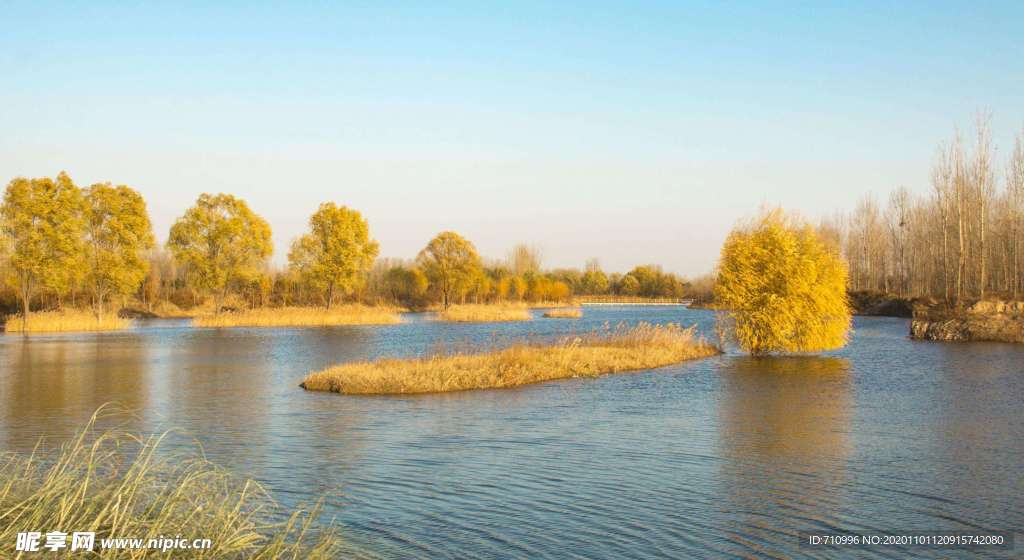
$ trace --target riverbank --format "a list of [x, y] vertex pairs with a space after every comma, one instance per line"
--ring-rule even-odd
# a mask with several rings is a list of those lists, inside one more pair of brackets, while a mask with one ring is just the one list
[[426, 393], [512, 387], [570, 377], [594, 377], [606, 374], [655, 368], [717, 354], [721, 351], [694, 335], [694, 329], [671, 325], [657, 326], [643, 323], [635, 327], [568, 338], [554, 344], [520, 344], [509, 348], [476, 354], [460, 354], [401, 360], [392, 359], [344, 364], [308, 375], [300, 385], [307, 390], [370, 395]]
[[317, 327], [322, 326], [394, 324], [402, 322], [397, 309], [388, 307], [374, 307], [358, 304], [351, 304], [325, 308], [293, 307], [261, 308], [201, 316], [193, 319], [193, 326], [222, 328], [237, 327]]
[[990, 341], [1024, 343], [1024, 302], [980, 301], [960, 309], [943, 305], [926, 306], [922, 305], [915, 307], [910, 329], [910, 338], [917, 340], [942, 341]]
[[[93, 531], [92, 553], [107, 559], [126, 559], [182, 557], [182, 548], [160, 548], [179, 538], [187, 541], [189, 558], [335, 558], [341, 545], [333, 530], [320, 530], [316, 523], [320, 506], [308, 510], [284, 511], [256, 481], [239, 479], [207, 460], [195, 445], [182, 452], [162, 445], [172, 434], [145, 436], [117, 430], [95, 433], [96, 414], [81, 431], [62, 446], [48, 449], [41, 444], [32, 455], [6, 455], [0, 465], [0, 542], [13, 547], [23, 530]], [[155, 548], [102, 549], [103, 538], [133, 538], [148, 543], [153, 539], [162, 545]], [[198, 539], [207, 540], [196, 548], [192, 548]]]
[[113, 314], [105, 314], [98, 318], [91, 310], [66, 309], [58, 311], [45, 311], [29, 313], [27, 322], [23, 323], [21, 314], [8, 316], [3, 331], [10, 334], [29, 333], [85, 332], [108, 331], [126, 329], [131, 325], [130, 321]]
[[552, 309], [543, 313], [543, 317], [548, 318], [571, 318], [573, 319], [582, 317], [582, 310], [578, 308], [563, 308], [559, 309]]
[[872, 291], [852, 291], [847, 294], [852, 314], [863, 316], [884, 316], [910, 318], [913, 312], [913, 307], [918, 300]]

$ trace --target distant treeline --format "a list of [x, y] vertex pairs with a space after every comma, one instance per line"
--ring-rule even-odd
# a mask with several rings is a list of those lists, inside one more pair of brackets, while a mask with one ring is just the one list
[[883, 207], [871, 196], [865, 196], [853, 212], [822, 221], [821, 230], [841, 246], [850, 268], [849, 283], [851, 289], [876, 291], [905, 296], [930, 296], [952, 302], [998, 295], [1019, 300], [1024, 289], [1023, 258], [1024, 240], [1024, 131], [1016, 138], [1015, 147], [1004, 162], [994, 161], [988, 116], [978, 116], [974, 142], [967, 146], [958, 131], [949, 143], [938, 148], [931, 174], [931, 192], [925, 195], [913, 195], [904, 186], [893, 190]]
[[710, 279], [689, 282], [654, 265], [639, 266], [625, 274], [606, 274], [594, 258], [582, 269], [544, 270], [539, 249], [518, 244], [505, 259], [485, 263], [471, 242], [454, 232], [440, 232], [412, 261], [378, 259], [379, 245], [371, 238], [366, 220], [357, 211], [331, 203], [322, 204], [309, 220], [309, 231], [291, 244], [286, 268], [276, 269], [268, 263], [272, 252], [271, 227], [242, 200], [227, 194], [204, 194], [172, 225], [165, 248], [157, 247], [143, 196], [128, 186], [103, 183], [79, 189], [63, 171], [56, 178], [14, 179], [7, 185], [0, 213], [0, 271], [5, 281], [0, 301], [8, 311], [91, 306], [99, 318], [112, 301], [117, 308], [132, 307], [159, 314], [172, 314], [199, 307], [210, 312], [236, 307], [327, 305], [343, 300], [375, 304], [393, 304], [415, 309], [460, 303], [568, 301], [574, 294], [617, 294], [648, 297], [710, 297]]

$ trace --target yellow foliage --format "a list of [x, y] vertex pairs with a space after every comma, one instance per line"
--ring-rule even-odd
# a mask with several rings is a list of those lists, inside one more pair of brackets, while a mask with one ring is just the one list
[[79, 310], [67, 309], [59, 311], [35, 312], [29, 314], [27, 322], [23, 328], [22, 315], [12, 315], [8, 317], [5, 327], [5, 332], [10, 333], [35, 332], [39, 333], [48, 332], [81, 332], [119, 330], [130, 327], [130, 321], [119, 317], [114, 314], [103, 314], [98, 320], [93, 312]]
[[641, 324], [633, 328], [622, 327], [610, 332], [597, 332], [581, 337], [572, 337], [550, 345], [520, 344], [509, 348], [477, 354], [459, 354], [400, 360], [392, 359], [344, 364], [308, 375], [301, 385], [304, 389], [351, 394], [402, 394], [456, 391], [472, 389], [504, 388], [570, 377], [594, 377], [605, 374], [656, 368], [688, 360], [718, 354], [717, 348], [694, 336], [693, 329], [672, 325], [657, 326]]
[[731, 324], [730, 331], [743, 349], [755, 355], [777, 352], [811, 352], [839, 348], [846, 344], [851, 318], [846, 295], [847, 267], [834, 248], [823, 242], [811, 226], [778, 210], [765, 213], [751, 224], [739, 227], [731, 233], [722, 249], [715, 294], [715, 302], [727, 309]]
[[401, 320], [395, 309], [387, 307], [374, 307], [357, 304], [335, 306], [329, 309], [321, 308], [288, 307], [276, 308], [264, 308], [196, 317], [193, 321], [193, 326], [202, 327], [288, 327], [354, 325], [389, 324], [401, 323]]

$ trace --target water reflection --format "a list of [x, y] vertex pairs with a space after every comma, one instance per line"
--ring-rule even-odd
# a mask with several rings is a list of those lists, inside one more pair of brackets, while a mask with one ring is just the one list
[[9, 449], [29, 438], [33, 441], [44, 435], [58, 442], [69, 436], [101, 405], [115, 400], [131, 410], [144, 410], [149, 403], [148, 347], [132, 337], [120, 336], [93, 336], [79, 339], [73, 343], [61, 338], [41, 338], [19, 337], [8, 342], [3, 357], [6, 374], [0, 376], [0, 434], [5, 449]]
[[[721, 372], [721, 384], [719, 444], [721, 449], [724, 508], [736, 540], [758, 554], [770, 555], [791, 545], [799, 526], [821, 529], [833, 526], [836, 507], [840, 504], [847, 460], [852, 445], [849, 438], [851, 397], [849, 360], [832, 357], [773, 357], [763, 358], [735, 357], [726, 360]], [[779, 531], [782, 526], [792, 527], [786, 531]]]

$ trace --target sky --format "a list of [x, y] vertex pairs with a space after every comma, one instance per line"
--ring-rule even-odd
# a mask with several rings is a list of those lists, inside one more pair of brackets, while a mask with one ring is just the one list
[[926, 195], [935, 149], [959, 127], [969, 133], [977, 112], [990, 112], [997, 159], [1002, 163], [1024, 125], [1024, 4], [1020, 2], [531, 2], [97, 2], [3, 2], [0, 11], [0, 181], [68, 172], [80, 186], [106, 181], [133, 186], [146, 197], [157, 238], [165, 241], [170, 224], [203, 192], [227, 192], [245, 199], [274, 229], [275, 263], [284, 264], [289, 245], [321, 202], [334, 201], [362, 211], [385, 257], [413, 258], [432, 236], [447, 229], [462, 233], [487, 257], [502, 258], [516, 242], [540, 247], [546, 267], [581, 266], [595, 257], [611, 272], [651, 262], [688, 276], [710, 272], [729, 228], [767, 203], [815, 218], [850, 209], [868, 192], [882, 200], [899, 184]]

